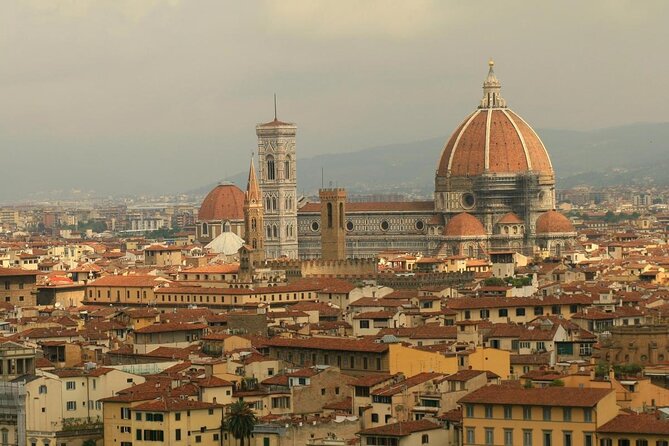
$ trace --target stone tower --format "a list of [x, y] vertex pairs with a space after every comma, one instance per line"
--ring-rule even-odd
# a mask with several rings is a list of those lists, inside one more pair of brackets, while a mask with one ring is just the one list
[[319, 194], [321, 206], [321, 255], [324, 260], [342, 260], [346, 259], [346, 230], [345, 225], [346, 217], [346, 190], [342, 188], [336, 188], [334, 189], [320, 189]]
[[258, 139], [258, 153], [260, 168], [260, 187], [264, 209], [264, 245], [267, 258], [277, 258], [284, 256], [291, 258], [298, 258], [297, 205], [296, 157], [295, 147], [296, 143], [296, 125], [277, 120], [276, 113], [273, 121], [255, 126]]
[[245, 238], [246, 243], [255, 253], [255, 260], [263, 260], [265, 256], [264, 233], [265, 233], [264, 224], [263, 200], [258, 183], [253, 158], [251, 161], [243, 208], [244, 212]]

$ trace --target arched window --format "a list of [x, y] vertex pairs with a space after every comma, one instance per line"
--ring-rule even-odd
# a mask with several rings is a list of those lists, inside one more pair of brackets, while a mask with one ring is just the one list
[[202, 231], [202, 235], [208, 235], [208, 227], [207, 223], [204, 223], [203, 221], [201, 231]]
[[270, 211], [271, 209], [271, 202], [270, 197], [266, 197], [265, 202], [266, 202], [265, 205], [266, 211]]
[[472, 246], [468, 246], [468, 255], [470, 258], [474, 257], [474, 247]]
[[333, 226], [333, 210], [332, 203], [327, 203], [327, 220], [328, 228], [332, 228]]
[[256, 220], [257, 219], [253, 218], [251, 220], [251, 229], [254, 230], [256, 229]]
[[272, 210], [274, 210], [274, 211], [278, 209], [277, 200], [276, 196], [275, 198], [274, 196], [272, 199]]
[[267, 170], [267, 179], [270, 180], [274, 180], [276, 176], [275, 165], [274, 157], [272, 155], [268, 155], [266, 158]]
[[224, 221], [222, 225], [222, 232], [230, 232], [231, 230], [231, 225], [229, 221]]
[[252, 240], [252, 245], [253, 249], [257, 249], [257, 240], [255, 239]]
[[284, 175], [285, 179], [290, 179], [291, 175], [291, 171], [290, 173], [291, 167], [291, 162], [290, 157], [287, 157], [287, 158], [284, 163]]
[[273, 225], [273, 236], [274, 238], [278, 238], [279, 236], [278, 228], [277, 225]]
[[427, 434], [423, 434], [421, 440], [421, 444], [429, 444], [429, 435]]
[[269, 225], [267, 225], [266, 230], [267, 234], [267, 238], [271, 238], [272, 237], [272, 233], [271, 226]]
[[344, 229], [344, 216], [343, 203], [339, 203], [339, 225], [340, 229]]

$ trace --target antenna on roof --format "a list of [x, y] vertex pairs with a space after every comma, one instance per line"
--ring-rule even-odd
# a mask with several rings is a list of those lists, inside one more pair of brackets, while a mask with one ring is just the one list
[[321, 189], [325, 188], [324, 187], [324, 167], [321, 167]]
[[277, 118], [277, 100], [276, 93], [274, 93], [274, 119], [276, 122]]

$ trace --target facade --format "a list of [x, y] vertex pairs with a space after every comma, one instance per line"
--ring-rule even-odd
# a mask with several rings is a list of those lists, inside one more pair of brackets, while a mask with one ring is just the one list
[[463, 446], [488, 445], [530, 445], [573, 446], [577, 445], [596, 446], [597, 429], [612, 420], [618, 414], [615, 393], [612, 389], [585, 389], [561, 387], [535, 388], [526, 388], [507, 386], [486, 386], [468, 394], [458, 401], [463, 407], [462, 424]]
[[38, 271], [29, 271], [17, 268], [0, 268], [0, 298], [2, 302], [11, 304], [15, 306], [35, 306], [37, 297], [37, 289], [36, 280]]
[[[420, 252], [426, 255], [465, 255], [476, 258], [489, 250], [511, 250], [528, 254], [558, 255], [574, 242], [575, 232], [568, 219], [555, 211], [555, 175], [546, 149], [537, 134], [519, 115], [509, 109], [500, 94], [501, 84], [495, 74], [491, 60], [488, 75], [483, 85], [483, 97], [478, 108], [461, 123], [446, 143], [437, 165], [434, 200], [418, 202], [347, 203], [344, 225], [346, 229], [346, 255], [353, 258], [372, 257], [383, 250], [398, 250]], [[298, 218], [299, 256], [306, 259], [320, 257], [322, 228], [320, 203], [307, 203], [300, 208]]]
[[243, 207], [245, 196], [244, 192], [238, 187], [232, 184], [225, 183], [221, 183], [209, 192], [203, 201], [198, 213], [196, 228], [196, 239], [206, 245], [224, 232], [231, 232], [240, 237], [244, 237], [244, 216]]
[[266, 257], [271, 258], [285, 257], [292, 258], [298, 258], [297, 190], [296, 147], [296, 125], [280, 121], [275, 117], [273, 121], [255, 126], [258, 139], [258, 152], [260, 179], [260, 188], [264, 205], [265, 245]]

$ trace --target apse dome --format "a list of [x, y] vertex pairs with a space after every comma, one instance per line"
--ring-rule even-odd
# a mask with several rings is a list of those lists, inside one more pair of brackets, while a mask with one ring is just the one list
[[240, 220], [244, 219], [243, 207], [245, 195], [243, 191], [238, 187], [232, 184], [223, 183], [216, 186], [204, 199], [198, 213], [198, 221], [205, 221]]

